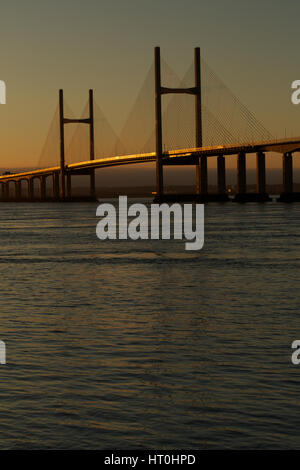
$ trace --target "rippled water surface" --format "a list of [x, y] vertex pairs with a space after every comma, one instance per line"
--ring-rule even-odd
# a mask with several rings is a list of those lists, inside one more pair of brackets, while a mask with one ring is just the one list
[[211, 204], [205, 207], [205, 246], [200, 252], [186, 252], [183, 241], [101, 241], [96, 238], [96, 204], [9, 204], [1, 203], [0, 262], [1, 286], [0, 309], [0, 339], [7, 343], [7, 364], [0, 367], [0, 449], [133, 449], [300, 448], [300, 412], [298, 401], [300, 382], [300, 367], [291, 363], [291, 342], [300, 338], [299, 239], [300, 205], [269, 204]]

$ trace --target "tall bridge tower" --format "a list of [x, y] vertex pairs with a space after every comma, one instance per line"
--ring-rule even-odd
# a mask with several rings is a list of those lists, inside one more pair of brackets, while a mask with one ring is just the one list
[[[90, 160], [94, 160], [95, 156], [94, 141], [94, 119], [93, 96], [93, 90], [89, 89], [89, 117], [81, 119], [71, 119], [64, 116], [63, 90], [59, 89], [59, 106], [60, 140], [60, 198], [63, 200], [72, 196], [71, 183], [71, 172], [66, 171], [65, 158], [64, 129], [64, 124], [75, 123], [79, 123], [88, 124], [90, 128], [89, 137], [89, 152]], [[82, 169], [81, 174], [86, 174], [90, 176], [90, 197], [95, 199], [96, 195], [95, 188], [95, 169], [89, 169], [84, 171]]]
[[[195, 145], [197, 148], [202, 147], [202, 115], [201, 92], [201, 68], [200, 47], [194, 49], [194, 67], [195, 83], [194, 87], [188, 88], [170, 88], [161, 86], [161, 68], [160, 47], [155, 47], [154, 55], [155, 73], [155, 123], [156, 145], [156, 200], [164, 199], [164, 181], [163, 168], [164, 164], [163, 153], [162, 110], [161, 102], [163, 94], [189, 94], [195, 96], [195, 130], [196, 140]], [[207, 192], [207, 156], [200, 156], [193, 159], [196, 163], [196, 191], [199, 195]]]

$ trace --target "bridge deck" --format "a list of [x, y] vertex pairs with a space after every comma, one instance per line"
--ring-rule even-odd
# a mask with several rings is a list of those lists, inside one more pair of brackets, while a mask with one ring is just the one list
[[[300, 137], [292, 138], [270, 141], [230, 145], [180, 149], [176, 150], [171, 150], [164, 153], [163, 158], [167, 164], [176, 164], [176, 159], [178, 159], [178, 164], [188, 164], [195, 163], [194, 157], [203, 155], [207, 156], [232, 155], [242, 152], [248, 153], [265, 152], [275, 152], [282, 153], [300, 151]], [[104, 167], [155, 161], [156, 156], [155, 151], [151, 153], [146, 153], [130, 155], [124, 155], [98, 159], [69, 164], [65, 168], [66, 172], [75, 173], [86, 170]], [[12, 180], [18, 180], [42, 176], [46, 176], [60, 171], [60, 166], [53, 167], [18, 173], [13, 173], [0, 176], [0, 182]]]

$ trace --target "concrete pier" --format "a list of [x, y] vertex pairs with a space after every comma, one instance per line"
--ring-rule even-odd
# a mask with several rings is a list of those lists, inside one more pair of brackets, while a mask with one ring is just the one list
[[241, 195], [246, 193], [246, 156], [244, 152], [240, 152], [238, 155], [237, 160], [237, 194]]
[[28, 181], [28, 198], [31, 202], [34, 198], [34, 179], [32, 178], [31, 177]]
[[17, 201], [20, 201], [22, 197], [21, 190], [21, 181], [19, 180], [20, 181], [15, 181], [15, 196]]
[[263, 202], [270, 201], [271, 199], [267, 193], [266, 190], [266, 174], [265, 157], [265, 153], [263, 152], [258, 152], [256, 155], [256, 191], [257, 191], [256, 195], [251, 196], [258, 202]]
[[244, 152], [240, 152], [237, 157], [237, 188], [236, 197], [235, 195], [234, 201], [239, 202], [246, 202], [247, 199], [246, 194], [246, 155]]
[[92, 199], [96, 199], [96, 193], [95, 176], [95, 171], [93, 170], [90, 175], [90, 198]]
[[282, 155], [283, 175], [283, 191], [280, 196], [279, 201], [282, 202], [295, 202], [300, 201], [300, 192], [293, 192], [293, 157], [291, 151]]
[[199, 159], [199, 163], [196, 169], [196, 194], [194, 199], [198, 202], [204, 203], [209, 202], [215, 202], [228, 200], [228, 197], [226, 193], [225, 180], [225, 158], [221, 164], [218, 160], [218, 189], [221, 189], [216, 194], [208, 193], [208, 175], [207, 160], [207, 156], [200, 156]]
[[218, 156], [217, 161], [217, 182], [218, 188], [217, 193], [208, 193], [208, 178], [207, 161], [207, 157], [202, 157], [198, 160], [200, 160], [199, 173], [199, 182], [200, 190], [198, 194], [197, 199], [198, 202], [220, 202], [229, 200], [226, 190], [225, 162], [225, 156]]
[[72, 196], [72, 189], [71, 174], [69, 173], [68, 172], [66, 176], [67, 184], [67, 198], [69, 198], [69, 200]]
[[252, 193], [247, 193], [246, 172], [246, 154], [242, 152], [238, 154], [237, 165], [237, 192], [234, 201], [239, 202], [266, 202], [271, 200], [266, 192], [266, 183], [265, 160], [265, 156], [264, 152], [258, 152], [256, 155], [256, 192]]
[[40, 179], [40, 197], [41, 201], [45, 200], [46, 198], [46, 178], [45, 176], [41, 176]]
[[286, 193], [292, 193], [293, 191], [293, 160], [291, 152], [283, 155], [283, 192]]
[[8, 199], [8, 184], [10, 183], [6, 182], [3, 182], [2, 184], [1, 191], [1, 195], [3, 201], [4, 199], [4, 201]]
[[263, 194], [266, 193], [266, 184], [265, 163], [265, 154], [262, 152], [258, 152], [256, 156], [256, 167], [257, 165], [256, 179], [257, 193]]
[[225, 160], [224, 156], [218, 156], [217, 159], [217, 172], [218, 190], [218, 194], [223, 195], [226, 193], [226, 179], [225, 164]]
[[208, 191], [208, 181], [207, 162], [207, 157], [202, 155], [199, 159], [199, 193], [200, 195], [205, 197], [207, 195]]
[[59, 198], [59, 174], [56, 172], [52, 174], [52, 192], [54, 200], [58, 200]]

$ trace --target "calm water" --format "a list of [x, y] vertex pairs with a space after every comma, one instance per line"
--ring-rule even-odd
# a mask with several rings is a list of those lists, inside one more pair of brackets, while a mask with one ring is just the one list
[[0, 250], [1, 295], [0, 300], [0, 338], [7, 344], [7, 365], [0, 366], [0, 449], [133, 449], [300, 448], [300, 412], [298, 401], [300, 382], [300, 367], [291, 364], [291, 341], [300, 338], [299, 249], [300, 204], [211, 204], [205, 208], [205, 246], [200, 252], [186, 252], [182, 241], [144, 241], [102, 242], [95, 237], [96, 204], [5, 204], [1, 203]]

